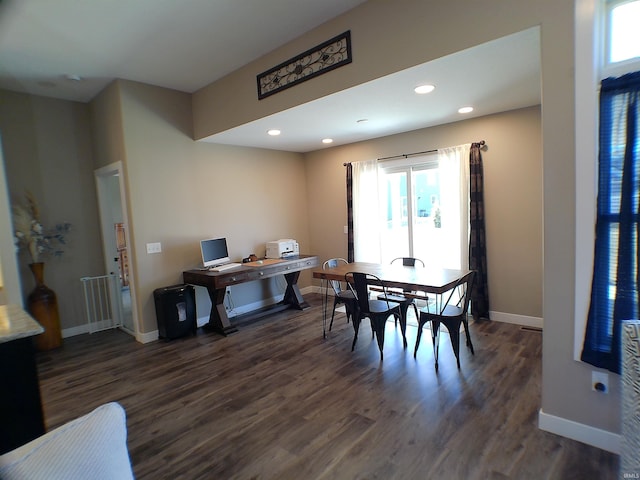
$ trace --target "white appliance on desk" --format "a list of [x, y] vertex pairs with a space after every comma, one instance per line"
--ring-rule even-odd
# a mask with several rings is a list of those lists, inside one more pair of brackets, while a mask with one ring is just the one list
[[279, 239], [279, 240], [267, 242], [266, 245], [266, 253], [265, 257], [273, 259], [282, 258], [299, 255], [299, 246], [298, 242], [293, 239]]

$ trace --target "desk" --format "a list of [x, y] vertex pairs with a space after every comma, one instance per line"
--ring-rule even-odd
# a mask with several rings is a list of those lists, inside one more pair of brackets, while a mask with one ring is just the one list
[[[334, 268], [313, 271], [313, 278], [318, 278], [324, 281], [335, 280], [344, 281], [345, 274], [352, 271], [356, 271], [374, 275], [380, 278], [387, 287], [399, 288], [404, 290], [417, 291], [439, 295], [445, 293], [453, 288], [460, 278], [467, 274], [469, 270], [442, 269], [436, 268], [407, 267], [395, 264], [386, 265], [362, 262], [356, 262], [348, 264], [342, 264]], [[325, 287], [325, 298], [323, 314], [323, 334], [326, 334], [326, 302], [327, 290]]]
[[195, 269], [183, 272], [183, 283], [206, 287], [212, 303], [208, 326], [221, 334], [226, 335], [237, 331], [237, 327], [233, 326], [230, 321], [223, 303], [226, 292], [226, 287], [234, 285], [268, 278], [283, 274], [287, 283], [283, 300], [274, 306], [259, 313], [279, 311], [288, 308], [304, 309], [308, 307], [301, 294], [297, 285], [301, 270], [315, 268], [318, 264], [318, 257], [311, 255], [299, 255], [276, 260], [265, 260], [264, 264], [252, 262], [230, 270], [219, 272]]

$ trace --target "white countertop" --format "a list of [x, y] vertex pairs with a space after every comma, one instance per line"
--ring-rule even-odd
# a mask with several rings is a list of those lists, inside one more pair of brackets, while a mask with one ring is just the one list
[[17, 305], [10, 304], [8, 305], [0, 305], [0, 343], [7, 342], [18, 339], [33, 336], [44, 332], [44, 328], [25, 311]]

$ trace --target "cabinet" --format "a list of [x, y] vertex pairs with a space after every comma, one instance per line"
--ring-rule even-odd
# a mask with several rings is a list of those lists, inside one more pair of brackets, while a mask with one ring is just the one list
[[45, 433], [44, 417], [41, 402], [33, 336], [43, 332], [42, 327], [20, 308], [13, 305], [2, 305], [0, 309], [0, 389], [1, 393], [0, 398], [0, 455], [14, 449], [40, 436]]

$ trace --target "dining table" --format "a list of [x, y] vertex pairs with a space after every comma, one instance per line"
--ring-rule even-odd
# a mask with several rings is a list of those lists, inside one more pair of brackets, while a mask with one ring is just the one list
[[414, 297], [428, 299], [429, 294], [434, 301], [434, 309], [442, 309], [449, 297], [443, 295], [451, 291], [469, 271], [468, 269], [448, 269], [429, 266], [406, 266], [399, 264], [384, 264], [365, 262], [353, 262], [345, 264], [340, 264], [334, 268], [316, 269], [312, 271], [313, 278], [322, 279], [325, 293], [323, 305], [323, 337], [326, 338], [326, 330], [328, 287], [328, 282], [335, 280], [344, 282], [346, 274], [350, 272], [360, 272], [377, 276], [385, 288], [394, 288], [409, 292], [418, 292]]

